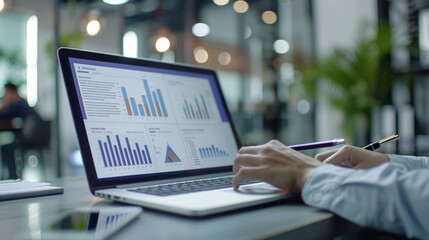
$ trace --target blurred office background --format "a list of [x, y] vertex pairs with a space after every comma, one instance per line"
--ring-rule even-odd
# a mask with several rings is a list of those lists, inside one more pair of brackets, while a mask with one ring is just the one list
[[[429, 1], [423, 0], [162, 0], [0, 0], [0, 85], [4, 84], [9, 78], [22, 82], [20, 91], [26, 98], [51, 125], [50, 143], [44, 148], [24, 154], [17, 160], [23, 167], [23, 178], [39, 180], [48, 178], [83, 174], [78, 145], [62, 77], [58, 70], [54, 51], [59, 45], [173, 62], [189, 63], [217, 69], [224, 94], [244, 145], [261, 144], [274, 138], [290, 144], [344, 137], [348, 143], [360, 146], [398, 132], [401, 138], [397, 143], [382, 147], [382, 151], [394, 153], [428, 155], [429, 149]], [[7, 133], [2, 133], [0, 141], [8, 141]], [[315, 154], [316, 150], [307, 154]]]

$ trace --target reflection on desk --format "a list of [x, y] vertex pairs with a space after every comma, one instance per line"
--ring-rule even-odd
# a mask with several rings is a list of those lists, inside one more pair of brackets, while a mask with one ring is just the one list
[[[273, 238], [308, 239], [330, 239], [351, 231], [356, 231], [358, 227], [328, 212], [323, 211], [304, 205], [300, 199], [285, 200], [271, 204], [203, 218], [189, 218], [156, 211], [145, 208], [139, 219], [135, 221], [112, 237], [112, 239], [141, 239], [143, 235], [145, 239], [260, 239]], [[108, 201], [92, 196], [89, 191], [85, 177], [71, 177], [48, 182], [64, 187], [64, 194], [60, 195], [49, 196], [0, 202], [0, 230], [2, 234], [2, 239], [13, 239], [22, 234], [26, 238], [38, 239], [40, 232], [59, 216], [78, 207], [96, 205], [111, 205], [120, 206], [121, 204]]]

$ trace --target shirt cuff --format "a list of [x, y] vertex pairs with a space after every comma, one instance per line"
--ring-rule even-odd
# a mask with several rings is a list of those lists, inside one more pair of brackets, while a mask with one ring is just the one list
[[321, 208], [328, 209], [332, 202], [335, 197], [335, 191], [337, 191], [338, 187], [350, 173], [352, 169], [337, 166], [330, 164], [325, 164], [310, 171], [304, 184], [301, 194], [303, 201], [308, 205]]
[[419, 169], [429, 168], [429, 158], [425, 157], [409, 156], [401, 155], [389, 154], [387, 155], [391, 163], [395, 165], [404, 167], [408, 171], [412, 170]]

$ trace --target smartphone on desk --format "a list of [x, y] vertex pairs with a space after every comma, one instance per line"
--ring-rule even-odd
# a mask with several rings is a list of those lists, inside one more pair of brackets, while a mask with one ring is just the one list
[[91, 207], [79, 208], [69, 213], [48, 225], [46, 229], [42, 230], [41, 235], [42, 239], [90, 239], [92, 240], [105, 239], [122, 228], [142, 213], [142, 207], [129, 206], [111, 207], [102, 206], [104, 207]]

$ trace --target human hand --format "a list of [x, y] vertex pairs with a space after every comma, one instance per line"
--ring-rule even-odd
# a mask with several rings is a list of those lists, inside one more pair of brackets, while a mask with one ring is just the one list
[[287, 147], [287, 146], [276, 140], [273, 140], [263, 145], [247, 147], [242, 147], [234, 161], [233, 170], [235, 174], [233, 183], [235, 191], [237, 190], [241, 182], [246, 179], [256, 179], [261, 180], [281, 189], [287, 193], [299, 193], [303, 187], [309, 171], [314, 168], [321, 165], [321, 162], [308, 156]]
[[316, 155], [315, 158], [320, 161], [324, 163], [328, 163], [345, 167], [349, 168], [362, 169], [368, 169], [379, 165], [389, 161], [389, 160], [386, 154], [384, 154], [349, 145], [345, 145], [338, 150], [335, 150], [322, 153]]

